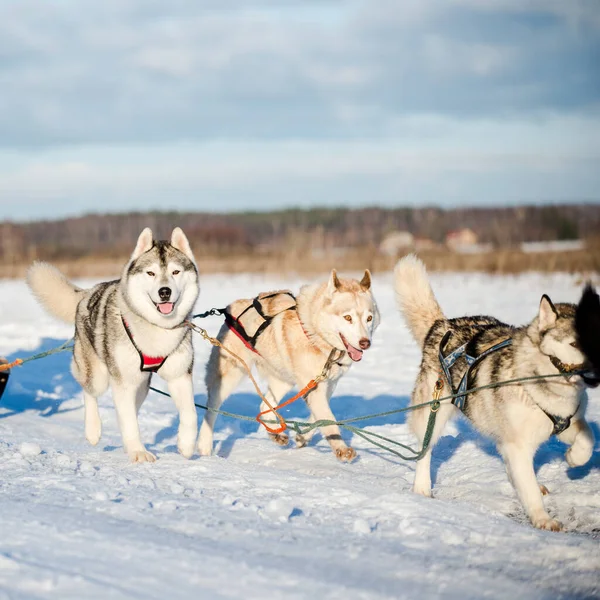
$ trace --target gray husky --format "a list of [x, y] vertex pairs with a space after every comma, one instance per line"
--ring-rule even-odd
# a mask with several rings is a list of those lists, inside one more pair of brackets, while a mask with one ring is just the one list
[[[430, 450], [442, 432], [446, 422], [460, 408], [478, 430], [494, 439], [505, 462], [508, 475], [533, 525], [541, 529], [560, 530], [561, 524], [550, 517], [544, 507], [542, 495], [548, 491], [536, 481], [532, 459], [539, 445], [553, 435], [571, 446], [565, 454], [569, 466], [583, 465], [591, 458], [595, 439], [584, 417], [587, 403], [585, 384], [596, 385], [598, 380], [585, 380], [577, 373], [585, 360], [576, 339], [575, 326], [575, 304], [553, 304], [547, 296], [542, 297], [538, 314], [529, 325], [514, 328], [493, 318], [479, 316], [447, 319], [433, 295], [423, 263], [412, 254], [400, 260], [395, 269], [395, 287], [399, 306], [417, 343], [422, 346], [422, 361], [412, 397], [412, 405], [430, 401], [436, 381], [442, 376], [445, 394], [527, 376], [566, 374], [567, 376], [497, 387], [458, 397], [453, 403], [443, 402], [439, 410], [429, 449], [416, 466], [414, 492], [431, 497]], [[419, 440], [423, 441], [430, 410], [426, 407], [411, 412], [409, 423]]]
[[90, 289], [80, 289], [68, 281], [59, 270], [49, 264], [37, 262], [28, 271], [27, 282], [40, 303], [54, 316], [75, 325], [75, 338], [72, 365], [73, 375], [84, 389], [85, 421], [85, 436], [95, 446], [101, 437], [101, 422], [96, 399], [111, 386], [124, 447], [132, 462], [152, 462], [156, 459], [141, 442], [137, 414], [148, 392], [152, 373], [156, 372], [165, 380], [180, 414], [178, 449], [188, 459], [193, 453], [197, 435], [197, 418], [192, 388], [193, 349], [190, 329], [181, 325], [189, 315], [199, 294], [198, 273], [189, 243], [181, 228], [173, 229], [171, 241], [154, 241], [152, 231], [147, 227], [141, 234], [120, 280], [101, 283]]
[[[371, 289], [371, 275], [367, 270], [361, 281], [354, 279], [339, 279], [334, 269], [328, 280], [304, 286], [296, 299], [289, 291], [264, 293], [253, 299], [238, 300], [226, 308], [226, 320], [217, 337], [250, 365], [255, 365], [268, 384], [267, 400], [275, 407], [295, 385], [300, 389], [319, 374], [327, 363], [332, 362], [324, 380], [307, 395], [307, 402], [311, 415], [310, 420], [335, 420], [329, 405], [329, 400], [339, 379], [353, 363], [361, 360], [364, 351], [370, 347], [372, 335], [379, 323], [379, 314]], [[217, 409], [239, 384], [245, 373], [238, 363], [226, 354], [214, 348], [208, 362], [206, 376], [209, 408]], [[356, 456], [356, 451], [345, 444], [336, 425], [329, 425], [321, 428], [337, 458], [343, 461], [352, 461]], [[210, 455], [212, 451], [214, 423], [217, 414], [207, 410], [200, 430], [199, 451], [201, 455]], [[280, 433], [269, 436], [280, 445], [287, 445], [289, 441], [287, 434]], [[299, 447], [304, 446], [315, 431], [295, 438]], [[265, 412], [269, 407], [262, 403], [260, 410]]]

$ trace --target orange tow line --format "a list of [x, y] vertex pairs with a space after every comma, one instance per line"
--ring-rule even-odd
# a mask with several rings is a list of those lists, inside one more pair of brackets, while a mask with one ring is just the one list
[[[269, 434], [276, 434], [284, 432], [288, 427], [283, 417], [279, 414], [278, 410], [288, 405], [305, 396], [311, 391], [317, 387], [320, 382], [326, 379], [331, 366], [343, 356], [344, 352], [334, 348], [330, 353], [321, 373], [315, 378], [309, 381], [307, 385], [291, 398], [276, 406], [272, 405], [262, 392], [258, 384], [253, 376], [250, 368], [244, 360], [234, 352], [225, 346], [217, 339], [209, 335], [207, 331], [190, 321], [185, 321], [184, 324], [201, 335], [201, 337], [213, 345], [226, 352], [241, 364], [254, 386], [257, 393], [261, 399], [269, 408], [261, 412], [256, 416], [256, 420], [259, 424], [263, 425]], [[279, 426], [275, 427], [271, 427], [267, 422], [263, 421], [261, 417], [269, 412], [277, 419]]]

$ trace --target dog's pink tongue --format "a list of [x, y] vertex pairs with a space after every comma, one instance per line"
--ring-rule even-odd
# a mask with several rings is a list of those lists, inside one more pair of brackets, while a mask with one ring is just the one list
[[167, 315], [165, 314], [170, 314], [173, 310], [174, 304], [172, 303], [164, 302], [166, 303], [162, 303], [158, 304], [158, 308], [161, 313]]
[[360, 361], [362, 359], [363, 351], [359, 349], [354, 348], [352, 345], [348, 344], [347, 347], [347, 351], [351, 359], [356, 362]]

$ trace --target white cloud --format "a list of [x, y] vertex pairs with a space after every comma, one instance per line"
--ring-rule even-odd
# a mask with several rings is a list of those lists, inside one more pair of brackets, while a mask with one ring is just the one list
[[459, 40], [448, 39], [437, 34], [424, 36], [424, 52], [428, 67], [439, 76], [452, 77], [465, 73], [483, 76], [492, 76], [509, 69], [518, 59], [518, 51], [513, 48], [481, 43], [469, 43]]
[[[592, 58], [600, 49], [600, 39], [590, 34], [590, 3], [572, 1], [568, 10], [552, 0], [520, 3], [509, 1], [492, 2], [424, 0], [399, 4], [391, 1], [369, 2], [205, 2], [185, 0], [169, 3], [140, 0], [99, 2], [67, 0], [51, 4], [36, 0], [18, 4], [0, 1], [0, 144], [6, 147], [85, 143], [136, 143], [185, 140], [207, 140], [226, 135], [240, 139], [343, 138], [385, 135], [389, 123], [412, 114], [424, 112], [445, 115], [530, 115], [547, 110], [581, 113], [599, 99], [598, 71], [593, 69]], [[575, 31], [570, 25], [574, 19], [581, 23]]]
[[[217, 141], [209, 143], [143, 147], [82, 147], [75, 152], [65, 149], [22, 156], [11, 155], [6, 171], [0, 173], [0, 219], [21, 216], [44, 205], [78, 213], [100, 208], [108, 210], [154, 207], [185, 210], [208, 198], [219, 198], [213, 208], [267, 208], [292, 199], [301, 204], [392, 202], [415, 204], [433, 201], [442, 204], [526, 198], [535, 199], [590, 200], [600, 184], [596, 166], [600, 156], [600, 122], [559, 117], [534, 124], [514, 120], [500, 124], [487, 120], [462, 124], [456, 121], [426, 116], [401, 124], [405, 138], [346, 141], [291, 141], [251, 142]], [[521, 141], [516, 146], [512, 138], [519, 133]]]
[[0, 0], [0, 187], [1, 218], [52, 202], [52, 209], [85, 210], [95, 206], [118, 208], [146, 206], [147, 202], [189, 204], [196, 195], [217, 196], [222, 207], [240, 207], [250, 197], [255, 207], [281, 202], [327, 202], [340, 198], [353, 202], [466, 202], [474, 198], [518, 198], [520, 194], [571, 198], [598, 197], [600, 187], [588, 164], [600, 154], [600, 76], [593, 59], [600, 51], [599, 23], [595, 0], [410, 0], [347, 1], [253, 0], [107, 0], [19, 1]]

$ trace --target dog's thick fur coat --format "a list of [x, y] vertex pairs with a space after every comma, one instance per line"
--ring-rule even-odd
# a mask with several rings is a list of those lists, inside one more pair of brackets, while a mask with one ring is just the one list
[[[424, 266], [420, 260], [411, 255], [400, 260], [395, 269], [395, 287], [400, 308], [415, 339], [422, 348], [422, 362], [412, 396], [412, 405], [430, 401], [436, 381], [440, 375], [438, 352], [440, 341], [446, 332], [452, 331], [445, 353], [451, 352], [466, 342], [470, 356], [477, 356], [487, 349], [508, 338], [513, 339], [511, 345], [490, 355], [479, 365], [468, 384], [469, 388], [521, 377], [555, 374], [559, 372], [551, 360], [558, 360], [564, 364], [583, 364], [584, 357], [577, 345], [574, 323], [575, 306], [571, 304], [553, 304], [547, 296], [542, 297], [537, 317], [526, 327], [513, 327], [490, 317], [477, 316], [449, 319], [444, 316], [430, 286]], [[574, 375], [569, 378], [557, 378], [484, 390], [468, 395], [464, 410], [465, 414], [478, 430], [494, 439], [505, 462], [508, 475], [533, 525], [543, 529], [557, 530], [561, 525], [549, 515], [544, 507], [542, 493], [545, 489], [537, 484], [533, 464], [533, 458], [538, 446], [552, 435], [554, 425], [549, 415], [566, 418], [571, 417], [570, 426], [557, 436], [570, 446], [565, 456], [570, 466], [584, 465], [593, 454], [594, 437], [584, 417], [588, 398], [581, 377]], [[458, 411], [454, 405], [444, 401], [439, 410], [430, 446], [426, 454], [416, 465], [414, 491], [427, 496], [431, 495], [430, 465], [432, 448], [450, 417]], [[409, 418], [410, 427], [422, 443], [429, 414], [428, 407], [411, 411]], [[465, 359], [461, 357], [451, 372], [455, 389], [466, 368]], [[442, 395], [452, 393], [446, 384]]]
[[180, 414], [178, 445], [180, 452], [186, 457], [193, 455], [197, 434], [197, 418], [192, 389], [193, 348], [190, 329], [180, 326], [189, 315], [199, 293], [197, 268], [187, 239], [181, 229], [176, 227], [169, 242], [153, 240], [151, 229], [145, 229], [139, 237], [136, 247], [119, 280], [99, 284], [90, 289], [81, 289], [71, 283], [57, 268], [45, 263], [34, 263], [28, 273], [27, 281], [37, 299], [53, 316], [76, 325], [72, 369], [73, 374], [84, 390], [85, 436], [92, 445], [97, 444], [101, 436], [101, 424], [97, 398], [111, 387], [125, 450], [133, 462], [151, 462], [156, 459], [141, 442], [137, 414], [148, 392], [152, 373], [142, 370], [141, 357], [165, 357], [157, 372], [165, 380]]
[[[309, 393], [307, 400], [312, 420], [335, 419], [329, 405], [329, 400], [339, 379], [348, 369], [353, 361], [360, 360], [364, 351], [371, 345], [372, 335], [379, 322], [379, 314], [371, 289], [371, 275], [367, 270], [362, 280], [342, 279], [333, 271], [328, 281], [304, 286], [299, 293], [295, 310], [284, 310], [275, 316], [256, 342], [256, 353], [250, 349], [225, 325], [219, 330], [218, 339], [242, 358], [249, 365], [255, 365], [268, 384], [267, 399], [275, 407], [295, 385], [300, 389], [320, 373], [334, 348], [345, 353], [332, 367], [325, 380]], [[208, 361], [206, 379], [209, 408], [218, 409], [222, 403], [237, 387], [245, 373], [238, 363], [226, 354], [214, 348]], [[351, 461], [357, 453], [343, 442], [338, 426], [330, 425], [321, 429], [339, 460]], [[200, 430], [199, 449], [201, 455], [210, 455], [212, 451], [214, 425], [217, 414], [207, 410]], [[236, 317], [252, 303], [252, 299], [241, 299], [228, 306], [229, 313]], [[275, 434], [270, 436], [279, 445], [287, 445], [289, 441], [287, 434]], [[297, 446], [305, 446], [315, 429], [309, 435], [296, 437]], [[268, 406], [262, 403], [260, 410], [267, 410]], [[287, 293], [284, 299], [289, 300]]]

